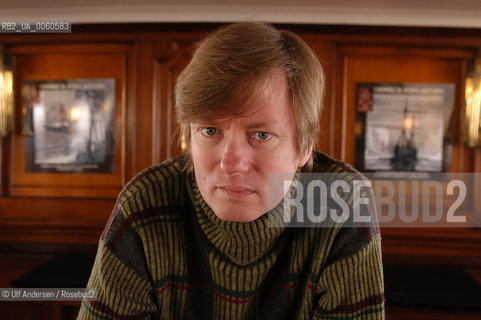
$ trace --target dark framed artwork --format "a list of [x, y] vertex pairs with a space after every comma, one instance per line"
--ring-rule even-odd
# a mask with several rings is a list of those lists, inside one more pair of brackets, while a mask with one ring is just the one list
[[440, 172], [448, 169], [450, 148], [449, 125], [454, 103], [455, 84], [384, 83], [357, 83], [356, 87], [357, 99], [356, 110], [355, 167], [366, 172]]
[[111, 173], [115, 170], [114, 148], [115, 107], [115, 79], [80, 79], [78, 80], [41, 81], [25, 81], [22, 88], [23, 108], [23, 133], [25, 137], [25, 172], [30, 173]]

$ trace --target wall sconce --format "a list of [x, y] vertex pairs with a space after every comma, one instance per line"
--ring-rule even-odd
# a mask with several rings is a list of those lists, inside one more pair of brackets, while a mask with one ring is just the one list
[[11, 69], [6, 62], [4, 54], [4, 50], [3, 46], [0, 46], [0, 137], [6, 136], [13, 132], [14, 128], [14, 117], [13, 94], [13, 74]]
[[464, 139], [469, 147], [481, 146], [481, 57], [478, 52], [477, 58], [473, 62], [465, 81], [465, 126]]

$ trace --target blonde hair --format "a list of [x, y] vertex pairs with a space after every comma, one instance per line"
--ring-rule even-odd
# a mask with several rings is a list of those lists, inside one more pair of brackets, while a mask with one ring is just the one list
[[[270, 80], [270, 76], [275, 68], [283, 71], [289, 87], [296, 123], [297, 152], [304, 154], [316, 144], [319, 132], [319, 125], [324, 89], [324, 72], [314, 52], [300, 37], [287, 30], [277, 30], [267, 23], [253, 22], [244, 22], [224, 26], [213, 32], [198, 44], [190, 62], [177, 79], [175, 91], [177, 120], [180, 126], [180, 137], [184, 142], [190, 160], [190, 123], [197, 121], [207, 121], [216, 119], [229, 118], [244, 114], [248, 111], [252, 101], [261, 98]], [[312, 164], [312, 156], [305, 167], [310, 170]]]

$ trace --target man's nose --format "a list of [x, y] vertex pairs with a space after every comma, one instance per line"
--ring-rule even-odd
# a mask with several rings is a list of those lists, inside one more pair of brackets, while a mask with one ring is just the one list
[[220, 165], [221, 169], [226, 175], [230, 176], [238, 174], [246, 173], [249, 169], [251, 152], [250, 151], [251, 146], [249, 144], [246, 138], [241, 135], [236, 136], [232, 136], [226, 137], [221, 160]]

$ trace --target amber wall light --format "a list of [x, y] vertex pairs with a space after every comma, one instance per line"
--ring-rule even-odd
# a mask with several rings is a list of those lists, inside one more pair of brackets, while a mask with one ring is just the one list
[[14, 118], [13, 95], [13, 75], [11, 69], [6, 62], [4, 53], [4, 49], [0, 44], [0, 136], [6, 136], [13, 132], [14, 128]]
[[471, 147], [476, 147], [481, 145], [481, 57], [478, 52], [477, 58], [473, 62], [465, 82], [465, 124], [464, 141]]

